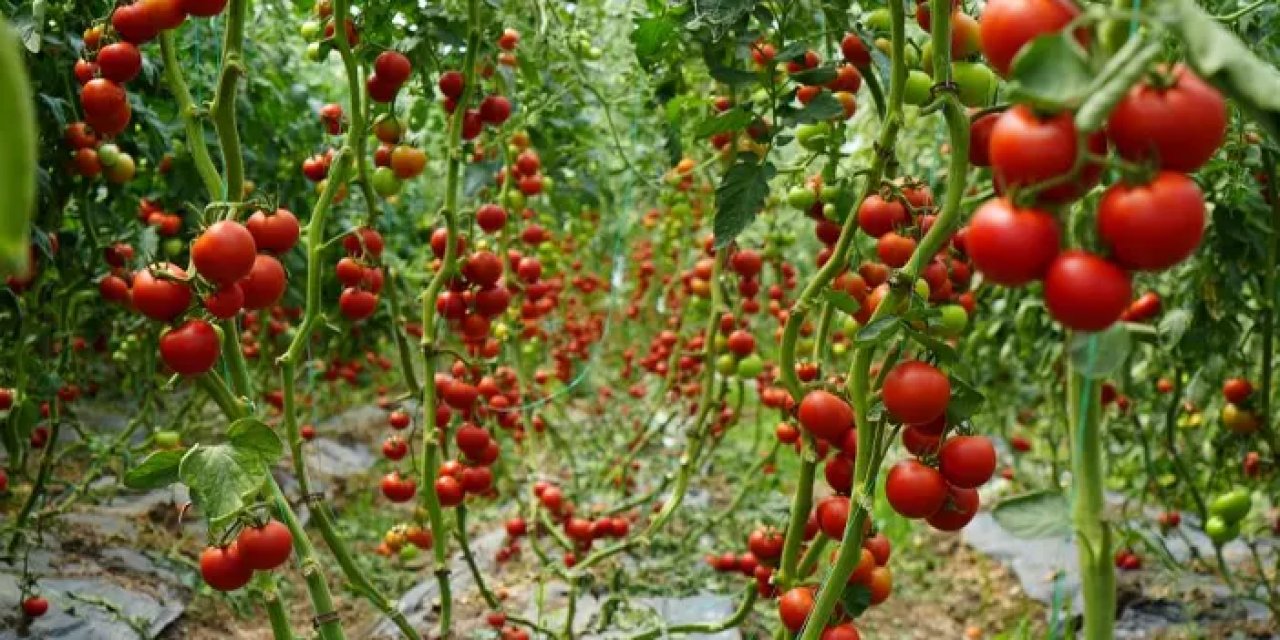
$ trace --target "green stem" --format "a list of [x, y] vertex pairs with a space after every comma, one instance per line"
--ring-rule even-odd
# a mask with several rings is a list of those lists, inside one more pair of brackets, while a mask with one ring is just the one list
[[365, 129], [365, 111], [362, 104], [364, 90], [360, 78], [360, 70], [347, 37], [345, 25], [349, 15], [350, 0], [333, 0], [334, 40], [344, 66], [347, 79], [350, 102], [349, 118], [350, 126], [346, 139], [349, 146], [353, 149], [357, 176], [365, 200], [367, 213], [367, 224], [372, 226], [377, 217], [377, 203], [369, 175], [366, 147], [368, 134]]
[[219, 200], [222, 188], [222, 180], [212, 161], [204, 136], [204, 131], [199, 118], [200, 111], [194, 102], [184, 78], [176, 54], [175, 37], [173, 29], [161, 32], [160, 43], [165, 69], [165, 77], [170, 91], [174, 96], [178, 112], [184, 123], [188, 147], [198, 173], [208, 193], [210, 200]]
[[254, 579], [258, 590], [262, 592], [263, 602], [272, 631], [275, 640], [294, 640], [294, 635], [287, 614], [275, 583], [276, 578], [274, 574], [259, 572]]
[[404, 324], [406, 320], [399, 299], [399, 289], [400, 281], [399, 274], [394, 270], [389, 270], [387, 276], [387, 284], [388, 298], [393, 320], [391, 331], [395, 342], [401, 366], [401, 372], [409, 393], [416, 395], [421, 393], [421, 387], [417, 379], [411, 352], [404, 331]]
[[1111, 554], [1112, 543], [1110, 526], [1105, 517], [1103, 457], [1104, 436], [1101, 432], [1101, 382], [1089, 380], [1072, 369], [1069, 373], [1067, 394], [1069, 422], [1073, 443], [1072, 471], [1075, 493], [1073, 520], [1076, 536], [1084, 602], [1084, 637], [1088, 640], [1109, 640], [1112, 636], [1116, 604], [1114, 563]]
[[314, 622], [322, 640], [344, 640], [345, 635], [320, 564], [315, 555], [315, 550], [275, 479], [268, 474], [267, 487], [270, 493], [274, 512], [291, 532], [298, 565], [300, 569], [316, 614]]
[[12, 525], [14, 530], [7, 547], [7, 555], [14, 556], [23, 537], [23, 527], [36, 505], [45, 494], [45, 489], [53, 470], [53, 462], [56, 458], [55, 451], [60, 433], [61, 419], [59, 408], [61, 403], [55, 400], [52, 404], [55, 408], [50, 420], [50, 430], [41, 457], [41, 461], [29, 495], [28, 495]]
[[244, 167], [240, 138], [237, 127], [236, 102], [238, 83], [244, 74], [243, 47], [245, 12], [248, 0], [230, 0], [226, 13], [227, 18], [224, 36], [220, 76], [211, 107], [212, 118], [222, 153], [224, 176], [223, 200], [227, 202], [239, 202], [243, 199]]
[[738, 608], [728, 617], [719, 621], [674, 625], [648, 631], [632, 636], [629, 640], [653, 640], [674, 635], [693, 634], [713, 634], [733, 628], [741, 625], [751, 611], [756, 600], [758, 591], [754, 583], [745, 588]]

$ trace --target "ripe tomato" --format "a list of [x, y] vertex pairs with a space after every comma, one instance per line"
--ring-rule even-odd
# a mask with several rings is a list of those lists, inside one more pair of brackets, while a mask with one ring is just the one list
[[842, 540], [850, 511], [849, 497], [838, 496], [829, 496], [819, 501], [814, 511], [820, 530], [827, 536], [835, 540]]
[[144, 6], [142, 2], [117, 7], [111, 16], [112, 27], [123, 40], [137, 45], [144, 43], [154, 38], [158, 34], [160, 29], [153, 21], [148, 10]]
[[978, 167], [987, 167], [991, 166], [990, 155], [990, 139], [992, 131], [1000, 115], [997, 111], [984, 114], [973, 119], [970, 125], [970, 135], [969, 158], [971, 165]]
[[853, 623], [850, 622], [826, 628], [820, 637], [820, 640], [860, 640], [860, 635]]
[[1183, 65], [1176, 65], [1170, 73], [1173, 82], [1168, 87], [1154, 86], [1148, 81], [1140, 82], [1132, 88], [1111, 113], [1107, 125], [1107, 133], [1121, 156], [1131, 161], [1156, 160], [1161, 168], [1181, 172], [1193, 172], [1205, 163], [1223, 143], [1227, 127], [1227, 113], [1225, 100], [1217, 91]]
[[131, 287], [134, 306], [144, 315], [153, 320], [168, 321], [180, 316], [188, 307], [192, 294], [189, 286], [180, 280], [187, 278], [185, 271], [174, 265], [166, 263], [157, 268], [158, 273], [166, 273], [176, 280], [156, 278], [151, 269], [143, 269], [135, 273]]
[[877, 567], [874, 554], [869, 550], [864, 547], [859, 549], [859, 561], [848, 580], [848, 584], [866, 584], [869, 580], [873, 569]]
[[812, 588], [806, 587], [796, 587], [782, 594], [779, 598], [779, 614], [782, 622], [787, 629], [793, 633], [800, 631], [814, 606], [814, 593]]
[[503, 124], [510, 117], [512, 110], [512, 106], [508, 98], [498, 95], [489, 95], [484, 98], [479, 107], [479, 111], [480, 119], [486, 124], [497, 127]]
[[392, 461], [397, 461], [403, 458], [408, 452], [408, 444], [404, 439], [397, 435], [391, 435], [383, 442], [382, 449], [383, 456]]
[[153, 25], [160, 31], [175, 29], [182, 25], [187, 16], [183, 8], [183, 0], [142, 0], [139, 4], [143, 5], [150, 17]]
[[237, 538], [237, 544], [243, 561], [253, 569], [261, 571], [270, 571], [280, 566], [289, 559], [293, 549], [293, 538], [287, 526], [276, 520], [271, 520], [260, 528], [249, 526], [243, 528]]
[[232, 591], [238, 589], [248, 583], [252, 576], [253, 570], [249, 565], [245, 563], [237, 544], [234, 542], [225, 547], [210, 546], [203, 551], [199, 561], [202, 577], [209, 586], [218, 591]]
[[909, 425], [903, 430], [901, 438], [904, 448], [913, 455], [920, 456], [932, 455], [938, 452], [941, 440], [939, 435], [926, 433], [917, 425]]
[[296, 243], [300, 234], [300, 225], [295, 215], [287, 209], [279, 208], [272, 214], [260, 210], [255, 212], [247, 219], [245, 226], [252, 236], [258, 250], [281, 254], [290, 250]]
[[118, 42], [103, 47], [99, 52], [95, 61], [102, 76], [107, 79], [122, 84], [135, 79], [141, 70], [142, 64], [141, 53], [135, 45], [127, 42]]
[[987, 482], [993, 476], [996, 465], [996, 452], [989, 438], [982, 436], [954, 436], [946, 440], [939, 451], [939, 470], [950, 486], [966, 488], [975, 488]]
[[850, 405], [838, 396], [822, 390], [809, 391], [802, 400], [798, 409], [798, 417], [803, 428], [818, 437], [833, 442], [840, 442], [854, 425], [855, 415]]
[[399, 473], [394, 471], [383, 476], [380, 485], [381, 490], [384, 496], [389, 500], [396, 503], [402, 503], [411, 500], [416, 493], [416, 482], [411, 478], [402, 477]]
[[871, 60], [870, 54], [866, 46], [858, 35], [853, 33], [846, 33], [841, 41], [841, 52], [845, 59], [853, 64], [863, 68], [870, 66]]
[[931, 422], [945, 413], [950, 395], [950, 385], [946, 375], [931, 365], [919, 361], [909, 360], [900, 363], [886, 376], [882, 390], [885, 407], [895, 419], [905, 424], [919, 424]]
[[879, 238], [877, 244], [877, 255], [884, 264], [894, 268], [900, 268], [906, 265], [915, 249], [917, 244], [915, 240], [890, 231]]
[[[1097, 156], [1106, 153], [1106, 139], [1099, 131], [1087, 137], [1087, 150], [1078, 150], [1077, 135], [1072, 113], [1064, 111], [1050, 117], [1041, 117], [1026, 105], [1018, 105], [1002, 113], [992, 129], [989, 144], [989, 155], [994, 177], [999, 187], [1006, 189], [1029, 187], [1067, 174], [1074, 165], [1078, 154], [1086, 151]], [[1100, 167], [1096, 162], [1086, 161], [1076, 179], [1045, 189], [1038, 194], [1038, 200], [1053, 202], [1066, 202], [1079, 197], [1096, 183], [1100, 174]]]
[[511, 51], [516, 48], [520, 40], [520, 34], [517, 30], [510, 28], [505, 28], [497, 41], [498, 46], [505, 51]]
[[1105, 191], [1098, 205], [1097, 218], [1099, 236], [1110, 249], [1117, 263], [1131, 269], [1158, 271], [1168, 268], [1182, 261], [1194, 252], [1202, 237], [1205, 223], [1205, 206], [1203, 194], [1193, 180], [1181, 173], [1162, 171], [1147, 185], [1131, 185], [1119, 181]]
[[1098, 331], [1109, 326], [1119, 318], [1129, 304], [1131, 289], [1130, 276], [1119, 267], [1098, 256], [1077, 250], [1061, 253], [1050, 266], [1045, 277], [1044, 292], [1046, 306], [1054, 319], [1071, 329], [1083, 331]]
[[448, 99], [456, 101], [461, 96], [464, 86], [464, 78], [462, 74], [454, 69], [441, 74], [438, 80], [438, 86], [442, 94]]
[[[127, 109], [127, 94], [121, 85], [114, 81], [106, 78], [96, 78], [86, 83], [81, 89], [80, 98], [88, 122], [92, 125], [95, 121], [110, 120], [123, 109]], [[100, 128], [94, 125], [95, 130]]]
[[896, 512], [908, 518], [926, 518], [931, 516], [941, 508], [947, 496], [947, 485], [942, 475], [935, 469], [915, 460], [899, 461], [890, 469], [886, 477], [885, 486], [887, 500]]
[[1007, 286], [1021, 286], [1042, 277], [1059, 250], [1060, 239], [1058, 223], [1052, 215], [1036, 209], [1018, 209], [1006, 197], [987, 201], [973, 216], [965, 234], [965, 248], [975, 266], [990, 281]]
[[476, 223], [482, 230], [488, 233], [494, 233], [500, 230], [505, 226], [507, 219], [506, 211], [500, 205], [489, 203], [478, 208], [476, 212]]
[[234, 221], [224, 220], [211, 225], [192, 243], [191, 257], [198, 273], [211, 282], [218, 285], [227, 285], [235, 283], [248, 276], [255, 266], [256, 246], [253, 235], [245, 227]]
[[220, 348], [218, 336], [212, 325], [203, 320], [193, 319], [172, 330], [166, 332], [159, 338], [159, 350], [164, 363], [174, 371], [183, 375], [198, 375], [209, 371], [217, 359]]
[[888, 599], [892, 591], [892, 574], [890, 570], [887, 566], [878, 566], [872, 570], [868, 585], [871, 592], [871, 605], [877, 605]]
[[391, 153], [390, 166], [396, 177], [403, 179], [409, 179], [420, 175], [423, 171], [427, 162], [427, 156], [422, 150], [405, 144], [395, 146]]
[[755, 529], [748, 537], [748, 548], [760, 561], [770, 564], [772, 560], [779, 558], [781, 554], [784, 541], [784, 537], [777, 531], [762, 529]]
[[382, 81], [398, 87], [408, 80], [412, 71], [412, 66], [408, 58], [400, 52], [388, 50], [378, 55], [374, 63], [374, 72]]
[[1253, 386], [1248, 380], [1241, 378], [1231, 378], [1224, 382], [1222, 390], [1223, 395], [1227, 402], [1235, 404], [1244, 404], [1252, 394], [1254, 390]]
[[22, 608], [24, 615], [30, 618], [37, 618], [42, 616], [48, 611], [49, 603], [47, 599], [41, 596], [30, 596], [22, 601]]
[[926, 520], [930, 526], [941, 531], [957, 531], [967, 525], [972, 519], [978, 510], [980, 502], [979, 494], [976, 489], [962, 488], [953, 486], [948, 487], [946, 503], [936, 512]]
[[434, 484], [434, 489], [441, 505], [445, 507], [451, 507], [456, 506], [462, 502], [465, 497], [465, 491], [463, 486], [459, 480], [451, 476], [444, 476], [437, 479]]
[[239, 283], [244, 295], [244, 309], [262, 309], [275, 304], [284, 293], [287, 283], [287, 278], [283, 267], [277, 259], [271, 256], [259, 253], [255, 258], [251, 270]]
[[462, 274], [469, 281], [483, 288], [495, 285], [502, 274], [503, 269], [502, 262], [497, 256], [488, 251], [477, 251], [468, 256], [461, 268]]
[[877, 566], [884, 566], [888, 563], [891, 553], [891, 544], [888, 538], [880, 532], [866, 539], [863, 543], [864, 548], [870, 550], [874, 556]]
[[858, 225], [864, 232], [873, 237], [878, 238], [909, 222], [909, 215], [901, 202], [896, 200], [886, 200], [873, 193], [865, 199], [858, 209]]
[[982, 52], [990, 64], [1002, 75], [1007, 76], [1011, 68], [1014, 58], [1023, 47], [1038, 36], [1058, 32], [1067, 26], [1081, 12], [1072, 0], [992, 0], [986, 3], [980, 21], [980, 33]]
[[187, 14], [198, 17], [212, 17], [221, 13], [227, 4], [227, 0], [182, 0], [182, 7]]

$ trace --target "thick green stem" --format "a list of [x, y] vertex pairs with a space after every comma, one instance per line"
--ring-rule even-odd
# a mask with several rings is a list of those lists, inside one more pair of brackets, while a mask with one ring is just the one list
[[1072, 369], [1069, 373], [1067, 394], [1069, 425], [1072, 432], [1072, 471], [1075, 500], [1072, 517], [1075, 530], [1084, 601], [1084, 637], [1088, 640], [1109, 640], [1112, 636], [1116, 607], [1116, 587], [1110, 525], [1105, 516], [1103, 456], [1104, 437], [1101, 431], [1101, 383], [1084, 377]]
[[209, 153], [200, 119], [200, 110], [194, 102], [184, 78], [177, 58], [174, 31], [166, 30], [160, 34], [160, 43], [165, 69], [165, 77], [170, 91], [174, 96], [178, 112], [183, 119], [187, 140], [187, 145], [198, 173], [208, 193], [210, 200], [219, 200], [222, 187], [222, 181]]
[[343, 63], [347, 78], [350, 103], [349, 117], [350, 125], [346, 140], [348, 145], [353, 149], [357, 177], [366, 203], [367, 223], [372, 226], [377, 216], [377, 203], [369, 174], [366, 147], [368, 134], [365, 129], [365, 112], [363, 104], [364, 89], [360, 79], [360, 70], [347, 37], [346, 29], [342, 27], [348, 18], [351, 0], [333, 0], [334, 41]]
[[224, 178], [223, 200], [227, 202], [239, 202], [243, 198], [244, 166], [240, 139], [237, 127], [236, 104], [238, 84], [244, 74], [243, 47], [245, 12], [248, 0], [230, 0], [226, 12], [226, 26], [224, 36], [220, 75], [211, 108], [213, 122], [222, 153]]
[[345, 635], [328, 586], [313, 547], [277, 482], [268, 474], [267, 485], [276, 515], [290, 530], [298, 563], [316, 614], [314, 623], [322, 640], [343, 640]]
[[812, 506], [812, 497], [818, 461], [813, 452], [812, 440], [807, 438], [801, 466], [799, 481], [792, 501], [786, 534], [778, 573], [774, 581], [782, 591], [789, 589], [797, 574], [795, 570], [804, 538], [804, 531]]
[[54, 401], [55, 410], [51, 417], [49, 434], [44, 446], [39, 467], [29, 495], [27, 497], [13, 523], [13, 534], [10, 539], [7, 550], [8, 555], [13, 556], [23, 538], [23, 527], [36, 505], [44, 495], [49, 478], [53, 470], [56, 450], [62, 422], [59, 409], [61, 402]]
[[421, 393], [421, 386], [418, 381], [409, 344], [404, 332], [404, 324], [406, 320], [399, 299], [399, 291], [400, 281], [399, 274], [394, 270], [389, 270], [387, 276], [387, 288], [389, 305], [392, 313], [393, 326], [391, 330], [401, 365], [401, 370], [408, 392], [415, 395]]
[[262, 594], [264, 606], [271, 627], [274, 640], [294, 640], [294, 635], [283, 602], [280, 598], [278, 590], [275, 582], [277, 578], [273, 573], [258, 572], [254, 577], [254, 581], [257, 588]]

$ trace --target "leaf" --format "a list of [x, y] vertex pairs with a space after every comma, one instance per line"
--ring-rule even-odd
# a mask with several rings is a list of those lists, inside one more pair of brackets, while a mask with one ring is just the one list
[[952, 394], [947, 407], [947, 412], [948, 423], [955, 424], [962, 422], [975, 414], [986, 400], [985, 396], [967, 381], [953, 375], [950, 379]]
[[803, 108], [794, 113], [790, 119], [798, 123], [811, 123], [829, 120], [844, 114], [843, 106], [830, 91], [824, 89], [817, 95]]
[[1072, 37], [1064, 33], [1039, 36], [1023, 48], [1013, 61], [1007, 98], [1014, 101], [1028, 102], [1036, 108], [1053, 111], [1077, 107], [1088, 94], [1093, 75], [1077, 44]]
[[854, 298], [846, 292], [830, 289], [823, 293], [825, 300], [841, 311], [851, 316], [855, 315], [861, 309], [861, 304]]
[[1157, 332], [1163, 345], [1167, 348], [1175, 347], [1180, 341], [1192, 324], [1192, 315], [1190, 311], [1183, 309], [1176, 309], [1165, 314], [1157, 325]]
[[869, 587], [861, 583], [856, 583], [847, 586], [841, 595], [841, 602], [844, 612], [851, 617], [857, 617], [871, 605], [871, 592]]
[[1093, 333], [1074, 332], [1069, 343], [1069, 356], [1072, 369], [1077, 373], [1087, 379], [1099, 379], [1107, 377], [1121, 367], [1132, 350], [1132, 339], [1128, 330], [1122, 323], [1117, 322], [1101, 332]]
[[718, 39], [738, 21], [743, 19], [752, 11], [756, 4], [756, 0], [704, 0], [696, 5], [700, 10], [689, 24], [690, 28], [697, 28], [705, 25], [709, 27], [714, 39]]
[[900, 319], [895, 316], [887, 316], [875, 320], [860, 329], [855, 337], [854, 346], [864, 346], [882, 343], [898, 333], [903, 328]]
[[179, 468], [183, 458], [187, 454], [185, 450], [168, 450], [155, 452], [146, 457], [143, 461], [126, 472], [123, 479], [125, 486], [133, 489], [146, 490], [161, 488], [179, 481]]
[[837, 75], [836, 69], [831, 66], [821, 66], [807, 69], [791, 74], [791, 79], [797, 83], [807, 85], [825, 85], [836, 79]]
[[1194, 0], [1173, 0], [1172, 5], [1177, 18], [1168, 25], [1185, 41], [1187, 61], [1198, 74], [1222, 91], [1274, 138], [1280, 138], [1280, 70], [1261, 60], [1247, 45], [1200, 8]]
[[28, 247], [31, 216], [36, 193], [37, 139], [33, 100], [25, 67], [15, 33], [0, 14], [0, 120], [5, 130], [4, 143], [0, 145], [0, 202], [5, 203], [0, 210], [0, 277], [25, 273], [28, 266]]
[[806, 54], [809, 49], [809, 45], [805, 42], [801, 41], [794, 41], [775, 54], [775, 60], [782, 62], [796, 61]]
[[748, 110], [740, 108], [734, 108], [702, 121], [695, 130], [695, 137], [700, 138], [708, 137], [719, 133], [737, 131], [742, 129], [749, 125], [755, 116]]
[[908, 327], [906, 331], [908, 336], [919, 344], [923, 346], [936, 356], [941, 363], [947, 364], [951, 364], [955, 363], [959, 360], [959, 356], [953, 347], [941, 340], [927, 333], [916, 330]]
[[635, 53], [642, 67], [651, 68], [657, 64], [673, 38], [677, 35], [676, 27], [667, 17], [656, 17], [638, 20], [630, 38], [635, 48]]
[[208, 446], [196, 445], [187, 451], [179, 464], [179, 479], [190, 488], [194, 499], [213, 529], [217, 529], [245, 508], [266, 481], [271, 465], [283, 454], [283, 445], [278, 436], [262, 422], [252, 418], [244, 418], [233, 423], [228, 431], [228, 443]]
[[1066, 497], [1059, 492], [1050, 490], [1041, 490], [1004, 499], [993, 508], [992, 515], [998, 524], [1015, 537], [1026, 539], [1048, 538], [1069, 535], [1072, 529], [1070, 519], [1070, 506]]
[[728, 67], [708, 64], [708, 70], [711, 77], [717, 81], [730, 85], [735, 85], [748, 84], [757, 81], [758, 77], [755, 73], [745, 70]]
[[714, 222], [714, 234], [717, 248], [721, 248], [729, 244], [751, 223], [762, 208], [769, 191], [769, 182], [776, 174], [776, 169], [772, 163], [761, 163], [744, 158], [754, 158], [748, 154], [727, 171], [716, 191], [717, 207]]
[[465, 165], [463, 192], [467, 198], [472, 198], [485, 187], [494, 184], [494, 176], [501, 166], [501, 161], [492, 161]]

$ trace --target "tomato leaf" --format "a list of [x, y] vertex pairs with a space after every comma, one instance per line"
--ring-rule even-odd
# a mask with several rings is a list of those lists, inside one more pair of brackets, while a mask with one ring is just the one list
[[0, 277], [25, 273], [28, 266], [28, 248], [31, 216], [36, 194], [37, 138], [33, 100], [24, 62], [16, 35], [2, 16], [0, 16], [0, 120], [5, 130], [4, 143], [0, 145], [0, 202], [5, 203], [0, 213]]
[[233, 518], [250, 503], [267, 479], [271, 466], [283, 453], [283, 445], [278, 436], [265, 424], [255, 418], [244, 418], [233, 423], [228, 431], [228, 442], [215, 445], [195, 445], [183, 456], [178, 469], [180, 480], [190, 488], [193, 498], [212, 528], [216, 530]]
[[801, 109], [793, 113], [789, 119], [797, 123], [810, 123], [828, 120], [843, 115], [844, 111], [843, 105], [838, 101], [830, 91], [824, 89]]
[[1074, 371], [1087, 379], [1101, 379], [1107, 377], [1121, 367], [1132, 350], [1132, 339], [1128, 330], [1123, 323], [1117, 322], [1103, 331], [1095, 333], [1074, 332], [1068, 346], [1070, 362]]
[[791, 78], [794, 82], [805, 85], [825, 85], [836, 79], [837, 75], [836, 69], [831, 66], [821, 66], [802, 70], [790, 75]]
[[699, 123], [695, 131], [695, 137], [700, 138], [708, 137], [719, 133], [736, 131], [741, 130], [751, 123], [754, 118], [754, 114], [744, 108], [732, 108], [725, 112], [706, 119]]
[[941, 340], [929, 334], [907, 327], [906, 332], [909, 337], [916, 342], [927, 349], [937, 357], [939, 362], [950, 365], [959, 361], [959, 356], [953, 347]]
[[1093, 75], [1078, 45], [1071, 36], [1061, 33], [1037, 37], [1015, 57], [1011, 71], [1008, 95], [1009, 100], [1029, 103], [1036, 108], [1053, 111], [1078, 107], [1088, 94]]
[[660, 60], [664, 52], [673, 39], [677, 37], [676, 25], [666, 17], [655, 17], [637, 20], [635, 28], [631, 34], [630, 40], [634, 45], [636, 55], [641, 65], [647, 69], [654, 67]]
[[855, 315], [860, 310], [861, 305], [857, 300], [847, 293], [843, 291], [833, 290], [827, 290], [823, 295], [825, 300], [843, 312], [851, 316]]
[[696, 29], [704, 26], [708, 27], [714, 39], [718, 40], [740, 20], [744, 20], [755, 5], [757, 0], [704, 0], [698, 4], [699, 10], [693, 20], [689, 20], [688, 27]]
[[903, 328], [899, 318], [895, 316], [887, 316], [875, 320], [860, 329], [857, 334], [854, 341], [855, 346], [865, 346], [883, 343], [895, 335]]
[[846, 614], [852, 617], [857, 617], [871, 605], [871, 592], [868, 586], [860, 583], [857, 583], [847, 586], [841, 595], [841, 604]]
[[992, 510], [992, 516], [999, 525], [1015, 537], [1026, 539], [1048, 538], [1069, 535], [1072, 531], [1070, 519], [1070, 506], [1065, 496], [1061, 492], [1050, 490], [1041, 490], [1007, 498], [999, 502]]
[[1157, 326], [1157, 331], [1161, 343], [1167, 348], [1173, 348], [1179, 343], [1190, 327], [1192, 322], [1192, 315], [1190, 311], [1183, 309], [1176, 309], [1164, 314]]
[[1280, 138], [1280, 71], [1255, 55], [1249, 46], [1200, 8], [1194, 0], [1175, 0], [1172, 4], [1176, 18], [1168, 24], [1185, 42], [1187, 60], [1195, 71], [1225, 94], [1274, 138]]
[[126, 472], [123, 479], [124, 485], [132, 489], [145, 490], [161, 488], [179, 481], [179, 469], [186, 450], [175, 450], [157, 451], [147, 456], [143, 461]]
[[947, 407], [948, 424], [955, 424], [963, 421], [974, 415], [986, 400], [985, 396], [967, 381], [952, 374], [950, 380], [952, 395]]
[[724, 66], [709, 64], [708, 69], [710, 76], [717, 81], [730, 85], [739, 85], [752, 83], [758, 81], [759, 77], [756, 73], [745, 70]]
[[762, 208], [769, 191], [769, 182], [776, 174], [776, 167], [769, 162], [760, 163], [752, 154], [744, 154], [726, 173], [716, 191], [717, 207], [714, 222], [714, 233], [717, 249], [727, 246], [751, 223]]

